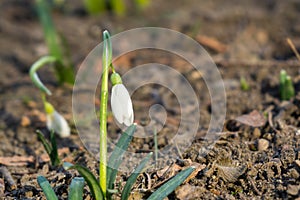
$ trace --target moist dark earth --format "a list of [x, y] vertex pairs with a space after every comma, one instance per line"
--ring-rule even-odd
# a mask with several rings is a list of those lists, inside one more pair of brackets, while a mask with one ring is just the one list
[[[132, 191], [131, 199], [145, 199], [163, 182], [177, 173], [181, 169], [187, 166], [197, 166], [197, 172], [167, 197], [170, 199], [300, 199], [300, 113], [300, 62], [286, 41], [287, 37], [292, 40], [296, 48], [300, 50], [300, 2], [296, 0], [281, 1], [277, 0], [258, 1], [246, 0], [220, 1], [222, 0], [204, 1], [189, 0], [185, 1], [171, 1], [153, 0], [145, 10], [136, 10], [132, 8], [132, 2], [127, 0], [129, 7], [126, 16], [117, 16], [108, 11], [91, 17], [84, 10], [81, 1], [66, 0], [64, 8], [53, 10], [53, 20], [58, 32], [64, 36], [69, 46], [71, 58], [76, 70], [90, 51], [101, 42], [101, 31], [107, 29], [113, 35], [132, 28], [151, 26], [168, 28], [184, 33], [199, 42], [209, 53], [220, 71], [226, 91], [226, 116], [222, 132], [214, 133], [219, 136], [205, 155], [200, 150], [212, 143], [205, 136], [211, 116], [211, 100], [202, 76], [182, 59], [168, 54], [140, 52], [129, 53], [114, 61], [117, 70], [122, 74], [136, 66], [154, 61], [173, 67], [185, 77], [194, 89], [200, 102], [200, 118], [198, 131], [192, 144], [169, 163], [162, 163], [159, 168], [150, 168], [140, 176]], [[49, 138], [49, 133], [46, 128], [46, 119], [39, 91], [32, 83], [28, 75], [29, 68], [37, 59], [48, 53], [41, 26], [35, 13], [33, 1], [4, 0], [0, 1], [0, 61], [1, 67], [0, 82], [0, 196], [5, 199], [46, 199], [37, 182], [37, 175], [44, 175], [49, 181], [60, 199], [66, 199], [69, 185], [73, 177], [80, 175], [75, 171], [66, 171], [61, 167], [52, 167], [44, 149], [35, 132], [38, 128]], [[72, 135], [68, 138], [58, 140], [58, 146], [61, 158], [65, 161], [86, 166], [96, 175], [98, 171], [98, 161], [86, 150], [79, 137], [72, 116], [72, 85], [58, 85], [52, 69], [45, 67], [39, 71], [40, 77], [54, 94], [48, 99], [67, 120], [72, 128]], [[158, 134], [158, 147], [162, 148], [167, 145], [176, 132], [180, 121], [180, 106], [171, 91], [164, 87], [155, 84], [140, 87], [133, 96], [136, 122], [142, 125], [149, 123], [148, 109], [151, 105], [158, 102], [166, 107], [168, 118], [163, 128]], [[279, 93], [279, 74], [281, 69], [285, 69], [292, 78], [296, 93], [295, 97], [288, 101], [281, 101]], [[140, 151], [149, 152], [154, 150], [153, 138], [134, 138], [128, 150], [134, 152]], [[120, 134], [120, 130], [111, 116], [108, 121], [109, 138], [115, 139]], [[122, 188], [130, 174], [119, 172], [116, 187]], [[240, 77], [245, 78], [251, 88], [247, 91], [241, 90]], [[83, 199], [92, 199], [89, 189], [85, 186]], [[99, 101], [95, 100], [95, 107], [99, 107]], [[11, 175], [11, 181], [6, 175]], [[119, 199], [119, 195], [114, 196]]]

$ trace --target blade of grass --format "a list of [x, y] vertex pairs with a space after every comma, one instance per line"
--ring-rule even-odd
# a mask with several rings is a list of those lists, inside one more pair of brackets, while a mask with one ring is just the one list
[[68, 200], [82, 200], [83, 198], [83, 194], [84, 180], [85, 182], [84, 178], [80, 177], [75, 177], [72, 181], [70, 187], [69, 195], [68, 196]]
[[51, 131], [50, 135], [51, 147], [52, 145], [52, 150], [50, 154], [50, 156], [51, 162], [53, 166], [56, 166], [60, 164], [60, 160], [59, 158], [57, 146], [56, 139], [54, 131]]
[[153, 193], [152, 193], [148, 199], [149, 200], [154, 200], [163, 199], [166, 197], [176, 189], [181, 183], [185, 181], [188, 176], [196, 169], [192, 167], [190, 167], [184, 170], [179, 173], [174, 177], [159, 188]]
[[58, 199], [55, 193], [50, 184], [46, 178], [42, 176], [38, 176], [37, 179], [39, 185], [42, 189], [45, 195], [47, 200], [58, 200]]
[[93, 174], [86, 168], [82, 166], [78, 165], [74, 165], [70, 163], [66, 162], [63, 165], [63, 167], [67, 170], [72, 169], [76, 169], [85, 180], [87, 183], [93, 196], [96, 200], [102, 200], [104, 199], [103, 194], [101, 190], [100, 186], [97, 180]]
[[127, 200], [130, 194], [131, 190], [132, 187], [134, 183], [135, 183], [138, 176], [144, 169], [146, 164], [150, 159], [153, 154], [152, 152], [148, 154], [146, 158], [144, 158], [140, 164], [134, 171], [130, 176], [127, 181], [122, 192], [121, 199], [123, 200]]
[[[136, 125], [134, 124], [127, 128], [127, 129], [121, 136], [114, 149], [109, 159], [107, 167], [107, 179], [108, 189], [114, 189], [114, 184], [118, 170], [119, 167], [122, 162], [122, 157], [126, 151], [131, 141], [136, 128]], [[115, 167], [113, 168], [109, 167], [111, 166]]]

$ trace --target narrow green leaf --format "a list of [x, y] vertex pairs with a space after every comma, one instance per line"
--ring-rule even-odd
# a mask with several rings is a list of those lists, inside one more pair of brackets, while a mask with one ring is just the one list
[[37, 179], [39, 185], [42, 189], [45, 195], [47, 200], [58, 200], [58, 199], [55, 193], [50, 184], [46, 178], [42, 176], [38, 176]]
[[280, 73], [280, 96], [281, 100], [286, 100], [287, 97], [286, 96], [285, 83], [286, 85], [287, 74], [285, 70], [281, 70]]
[[[136, 125], [134, 124], [127, 128], [127, 129], [121, 136], [114, 149], [109, 159], [107, 167], [107, 179], [108, 189], [114, 189], [114, 184], [118, 170], [119, 167], [122, 162], [122, 157], [126, 151], [131, 141], [136, 128]], [[109, 167], [112, 166], [113, 166], [113, 168]]]
[[54, 131], [51, 131], [50, 135], [50, 139], [52, 147], [52, 152], [51, 150], [50, 156], [51, 162], [53, 166], [56, 166], [60, 164], [60, 158], [59, 160], [57, 145]]
[[102, 200], [104, 199], [103, 194], [101, 190], [100, 186], [97, 180], [93, 174], [86, 168], [82, 166], [78, 165], [74, 165], [70, 163], [66, 162], [63, 165], [63, 167], [67, 170], [71, 169], [75, 169], [79, 172], [81, 176], [83, 176], [89, 187], [93, 196], [96, 200]]
[[36, 131], [36, 132], [38, 135], [38, 137], [41, 141], [46, 151], [49, 156], [49, 158], [52, 150], [52, 148], [49, 143], [45, 138], [43, 133], [39, 130]]
[[84, 178], [80, 177], [75, 177], [72, 181], [70, 187], [69, 195], [68, 196], [68, 200], [82, 200], [83, 198], [83, 194], [84, 180], [85, 182]]
[[127, 181], [122, 192], [121, 199], [123, 200], [127, 200], [130, 194], [131, 190], [132, 187], [134, 183], [135, 183], [138, 176], [144, 169], [146, 164], [150, 159], [153, 153], [152, 152], [148, 154], [146, 158], [144, 158], [140, 164], [134, 171], [130, 176]]
[[166, 197], [178, 187], [181, 183], [185, 181], [188, 176], [196, 169], [194, 168], [190, 167], [184, 170], [179, 173], [174, 177], [159, 188], [153, 193], [152, 193], [148, 199], [149, 200], [161, 200], [165, 198]]

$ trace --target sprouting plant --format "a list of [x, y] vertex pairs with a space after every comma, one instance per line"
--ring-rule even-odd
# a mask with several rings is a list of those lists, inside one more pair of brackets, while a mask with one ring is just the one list
[[[83, 198], [83, 192], [84, 182], [84, 178], [80, 177], [74, 177], [71, 182], [68, 196], [68, 200], [82, 200]], [[38, 176], [37, 179], [38, 183], [42, 189], [47, 199], [48, 200], [58, 200], [58, 198], [55, 193], [53, 189], [47, 179], [43, 176]]]
[[295, 96], [295, 90], [290, 76], [288, 75], [287, 74], [285, 70], [281, 70], [280, 73], [280, 96], [281, 100], [289, 100], [293, 97]]
[[39, 130], [37, 130], [37, 132], [38, 136], [42, 143], [50, 159], [52, 165], [54, 166], [58, 166], [60, 163], [60, 159], [58, 153], [57, 145], [55, 135], [53, 131], [50, 132], [50, 143], [47, 141], [43, 133]]
[[[106, 10], [111, 10], [116, 14], [121, 16], [125, 14], [127, 9], [125, 3], [125, 1], [121, 0], [112, 0], [108, 1], [102, 0], [84, 0], [84, 5], [86, 10], [91, 14], [97, 14]], [[137, 9], [142, 9], [146, 7], [150, 2], [149, 0], [134, 0], [134, 5], [135, 5]]]
[[63, 116], [58, 113], [54, 108], [52, 104], [49, 103], [46, 99], [46, 95], [50, 95], [52, 94], [50, 90], [42, 83], [38, 76], [36, 71], [43, 66], [47, 64], [53, 63], [57, 61], [58, 60], [54, 57], [50, 56], [46, 56], [41, 58], [32, 65], [30, 69], [29, 74], [34, 84], [38, 87], [41, 92], [42, 99], [47, 117], [47, 127], [51, 132], [52, 130], [56, 133], [61, 137], [68, 137], [70, 134], [70, 128]]
[[47, 46], [48, 46], [49, 54], [52, 56], [56, 59], [55, 66], [55, 70], [59, 83], [68, 83], [73, 84], [75, 79], [74, 70], [69, 57], [67, 54], [67, 52], [63, 47], [63, 39], [58, 35], [56, 31], [51, 17], [50, 10], [48, 3], [46, 0], [35, 0], [35, 3], [37, 12], [40, 22], [42, 25]]
[[248, 83], [244, 77], [241, 77], [240, 80], [240, 86], [243, 91], [247, 91], [251, 88], [250, 87]]
[[[86, 168], [82, 166], [65, 162], [63, 166], [66, 169], [76, 169], [86, 181], [94, 198], [97, 200], [108, 199], [112, 199], [112, 195], [117, 192], [114, 187], [118, 169], [122, 162], [122, 158], [132, 140], [136, 127], [133, 121], [134, 118], [132, 104], [128, 91], [122, 83], [122, 80], [120, 75], [116, 73], [112, 63], [112, 50], [110, 36], [108, 31], [103, 31], [103, 51], [102, 64], [103, 68], [101, 88], [100, 123], [100, 152], [99, 175], [99, 180]], [[108, 78], [110, 69], [113, 72], [110, 79], [113, 86], [111, 100], [112, 111], [115, 118], [119, 123], [130, 127], [122, 134], [109, 158], [107, 162], [107, 114], [108, 92]], [[162, 199], [172, 192], [178, 186], [193, 172], [194, 168], [189, 168], [179, 173], [179, 174], [165, 184], [150, 196], [150, 199]], [[135, 182], [139, 174], [143, 172], [147, 163], [152, 158], [152, 152], [146, 156], [129, 177], [121, 193], [121, 199], [126, 200], [130, 195], [131, 189]]]

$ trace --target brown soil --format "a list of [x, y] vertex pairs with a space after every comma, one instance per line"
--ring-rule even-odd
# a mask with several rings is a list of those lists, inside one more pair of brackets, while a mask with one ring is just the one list
[[[295, 0], [254, 1], [250, 0], [240, 1], [200, 1], [194, 0], [169, 2], [160, 0], [155, 0], [143, 13], [131, 10], [127, 17], [119, 17], [106, 13], [96, 16], [88, 16], [84, 12], [80, 1], [67, 1], [64, 10], [54, 12], [54, 20], [58, 31], [64, 35], [70, 47], [73, 62], [77, 68], [90, 50], [99, 43], [101, 30], [108, 29], [113, 34], [132, 28], [144, 26], [156, 26], [170, 28], [184, 33], [196, 39], [200, 36], [207, 36], [223, 44], [227, 48], [206, 45], [220, 71], [225, 84], [227, 100], [227, 113], [224, 129], [219, 139], [207, 155], [203, 155], [198, 151], [210, 141], [203, 139], [203, 130], [207, 128], [210, 117], [210, 100], [203, 80], [191, 68], [187, 68], [182, 61], [170, 56], [155, 58], [165, 65], [173, 66], [186, 77], [198, 93], [201, 103], [201, 118], [200, 122], [202, 126], [193, 144], [174, 161], [170, 168], [187, 166], [197, 163], [204, 167], [188, 181], [176, 189], [168, 198], [174, 199], [293, 199], [300, 196], [300, 93], [300, 77], [299, 64], [285, 40], [289, 36], [295, 44], [296, 48], [300, 49], [300, 24], [299, 20], [300, 2]], [[61, 167], [51, 167], [44, 150], [35, 133], [35, 129], [40, 129], [49, 136], [45, 126], [45, 116], [38, 91], [32, 84], [28, 75], [28, 71], [32, 63], [47, 52], [41, 27], [35, 14], [32, 1], [2, 0], [0, 4], [0, 62], [2, 66], [0, 76], [0, 157], [11, 158], [19, 156], [14, 162], [2, 163], [8, 170], [15, 182], [13, 186], [1, 173], [0, 180], [0, 194], [6, 199], [46, 199], [36, 181], [37, 175], [45, 175], [61, 199], [66, 199], [69, 185], [72, 178], [79, 174], [74, 171], [66, 171]], [[73, 128], [71, 137], [59, 140], [58, 144], [63, 160], [84, 165], [97, 174], [98, 165], [93, 156], [86, 151], [77, 134], [72, 117], [71, 106], [72, 88], [68, 86], [58, 86], [51, 70], [45, 68], [41, 70], [40, 77], [54, 93], [49, 100], [66, 118]], [[178, 103], [166, 88], [152, 85], [139, 89], [133, 99], [137, 122], [147, 124], [149, 106], [158, 100], [151, 95], [151, 90], [155, 87], [159, 97], [169, 105], [167, 124], [159, 135], [159, 148], [164, 147], [177, 129], [178, 122], [180, 115]], [[162, 180], [158, 178], [161, 170], [150, 170], [140, 176], [133, 190], [132, 199], [146, 198]], [[292, 77], [297, 96], [289, 101], [279, 101], [279, 71], [284, 68]], [[125, 72], [131, 67], [150, 61], [153, 55], [132, 53], [117, 61], [120, 71]], [[255, 128], [236, 121], [235, 118], [256, 110], [268, 117], [264, 126]], [[155, 144], [149, 139], [135, 139], [130, 147], [131, 151], [143, 150], [147, 152], [153, 150]], [[244, 77], [250, 85], [250, 90], [242, 91], [240, 87], [240, 77]], [[118, 137], [114, 134], [120, 131], [110, 119], [109, 128], [112, 138]], [[129, 174], [120, 173], [118, 179], [123, 186]], [[85, 200], [90, 198], [89, 188], [85, 187]], [[1, 189], [3, 179], [5, 190]]]

